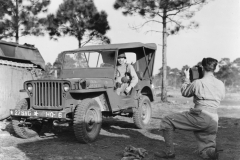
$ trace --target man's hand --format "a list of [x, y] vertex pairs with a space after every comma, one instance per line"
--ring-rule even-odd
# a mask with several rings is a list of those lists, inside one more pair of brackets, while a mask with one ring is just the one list
[[130, 86], [128, 86], [125, 90], [126, 93], [129, 93], [131, 91], [132, 87]]
[[191, 78], [190, 77], [189, 68], [188, 68], [184, 70], [184, 73], [187, 79]]

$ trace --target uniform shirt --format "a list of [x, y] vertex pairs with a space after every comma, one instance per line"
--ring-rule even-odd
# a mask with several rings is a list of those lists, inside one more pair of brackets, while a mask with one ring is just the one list
[[193, 101], [195, 104], [196, 105], [201, 105], [216, 108], [220, 105], [220, 101], [224, 98], [225, 94], [225, 88], [223, 82], [214, 77], [214, 75], [213, 74], [209, 74], [207, 75], [203, 75], [205, 76], [201, 79], [196, 80], [191, 83], [190, 83], [189, 79], [185, 79], [183, 85], [182, 83], [181, 92], [184, 97], [190, 97], [194, 96]]
[[124, 63], [125, 64], [119, 65], [117, 66], [118, 74], [117, 72], [116, 78], [116, 82], [122, 83], [121, 80], [122, 77], [124, 77], [126, 72], [128, 73], [128, 77], [130, 80], [130, 82], [129, 87], [130, 85], [133, 89], [134, 87], [138, 82], [138, 77], [135, 71], [135, 70], [132, 65]]

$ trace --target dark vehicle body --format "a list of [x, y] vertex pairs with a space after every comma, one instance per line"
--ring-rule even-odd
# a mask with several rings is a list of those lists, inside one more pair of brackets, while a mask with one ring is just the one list
[[[151, 102], [154, 101], [154, 93], [152, 89], [152, 79], [153, 69], [156, 47], [154, 43], [146, 44], [137, 42], [131, 43], [88, 46], [75, 50], [61, 52], [61, 56], [58, 60], [60, 65], [56, 66], [58, 71], [58, 77], [54, 79], [46, 79], [25, 81], [23, 91], [28, 93], [29, 98], [24, 100], [18, 104], [15, 110], [11, 110], [11, 114], [13, 119], [13, 128], [18, 135], [23, 138], [28, 138], [36, 134], [30, 132], [35, 131], [32, 124], [38, 124], [34, 126], [40, 126], [42, 121], [48, 120], [54, 124], [67, 123], [73, 124], [75, 135], [78, 140], [85, 143], [95, 140], [100, 131], [102, 119], [102, 116], [114, 116], [119, 115], [124, 116], [133, 117], [134, 122], [138, 128], [144, 128], [149, 124], [151, 117]], [[119, 95], [115, 93], [116, 87], [115, 79], [117, 70], [117, 56], [120, 51], [133, 54], [136, 60], [132, 64], [138, 76], [139, 80], [137, 84], [128, 95]]]
[[17, 102], [21, 99], [28, 97], [27, 93], [20, 93], [19, 90], [22, 89], [22, 85], [25, 81], [37, 79], [39, 77], [39, 73], [45, 68], [45, 63], [38, 49], [32, 45], [24, 44], [26, 45], [21, 45], [17, 43], [9, 42], [0, 40], [0, 74], [1, 72], [0, 79], [0, 120], [7, 119], [10, 115], [9, 109], [14, 109]]

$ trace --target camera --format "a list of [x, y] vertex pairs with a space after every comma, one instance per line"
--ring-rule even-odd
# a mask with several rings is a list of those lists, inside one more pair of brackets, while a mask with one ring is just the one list
[[195, 66], [189, 69], [190, 80], [191, 82], [197, 79], [201, 79], [203, 76], [203, 67], [198, 65], [199, 66]]

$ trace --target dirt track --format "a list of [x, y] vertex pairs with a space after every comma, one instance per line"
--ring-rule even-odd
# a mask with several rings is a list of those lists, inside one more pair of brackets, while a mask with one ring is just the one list
[[[132, 119], [120, 117], [110, 118], [104, 120], [101, 132], [96, 142], [89, 144], [81, 144], [76, 141], [74, 134], [71, 128], [64, 128], [61, 130], [57, 130], [56, 134], [50, 133], [46, 133], [44, 137], [40, 137], [24, 140], [25, 139], [16, 138], [12, 130], [9, 122], [0, 122], [0, 159], [5, 160], [78, 160], [120, 160], [122, 157], [122, 152], [125, 147], [129, 145], [146, 149], [148, 152], [148, 156], [143, 160], [153, 160], [154, 158], [153, 153], [163, 148], [164, 144], [162, 134], [158, 129], [159, 122], [164, 114], [186, 110], [192, 105], [187, 102], [178, 103], [178, 99], [174, 99], [171, 104], [167, 104], [155, 103], [153, 106], [153, 116], [151, 124], [148, 130], [140, 130], [135, 128], [132, 122]], [[220, 160], [240, 160], [240, 114], [240, 110], [236, 109], [222, 109], [218, 110], [221, 117], [219, 123], [219, 130], [217, 140], [219, 148], [224, 150], [220, 155]], [[176, 160], [200, 160], [196, 153], [196, 143], [193, 134], [190, 132], [176, 130], [174, 139], [177, 157]]]

